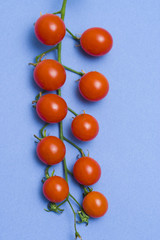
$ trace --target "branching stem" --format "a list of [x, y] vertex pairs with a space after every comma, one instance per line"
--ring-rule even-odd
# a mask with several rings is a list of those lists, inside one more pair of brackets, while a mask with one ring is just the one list
[[82, 208], [81, 204], [77, 201], [71, 193], [69, 193], [69, 195], [77, 204], [80, 208], [81, 210]]
[[63, 139], [67, 142], [73, 146], [77, 149], [78, 149], [78, 150], [82, 156], [82, 157], [86, 155], [84, 154], [83, 150], [70, 140], [67, 138], [63, 136]]
[[69, 204], [74, 215], [74, 222], [75, 236], [77, 240], [77, 237], [81, 239], [82, 239], [78, 232], [77, 233], [76, 222], [76, 212], [75, 212], [73, 207], [69, 200], [67, 200]]
[[81, 39], [77, 37], [67, 28], [66, 27], [66, 31], [71, 35], [73, 39], [79, 41]]
[[63, 66], [64, 68], [69, 71], [77, 74], [78, 75], [83, 76], [85, 73], [77, 71], [71, 68], [64, 65]]
[[36, 59], [36, 63], [38, 63], [39, 59], [43, 56], [50, 52], [55, 51], [53, 50], [57, 49], [57, 44], [56, 46], [42, 53], [37, 56], [36, 55], [35, 61]]
[[68, 107], [68, 110], [76, 116], [78, 116], [78, 115], [75, 111]]

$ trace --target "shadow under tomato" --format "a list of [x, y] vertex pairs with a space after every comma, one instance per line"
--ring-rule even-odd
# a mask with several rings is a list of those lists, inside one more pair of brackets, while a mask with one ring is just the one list
[[[97, 59], [99, 61], [104, 61], [104, 59], [102, 58], [106, 57], [106, 55], [100, 56], [94, 56], [90, 55], [84, 51], [82, 47], [80, 46], [76, 47], [75, 45], [75, 47], [80, 54], [80, 55], [85, 57], [86, 58], [90, 61], [96, 61], [97, 63]], [[79, 45], [78, 40], [76, 44], [78, 45], [78, 43]]]
[[28, 34], [29, 39], [28, 43], [30, 48], [31, 46], [31, 50], [33, 48], [35, 52], [36, 49], [40, 51], [39, 54], [42, 52], [43, 52], [52, 47], [53, 46], [48, 46], [43, 44], [36, 38], [34, 30], [34, 25], [29, 29]]
[[39, 86], [35, 83], [33, 75], [34, 70], [34, 66], [32, 66], [28, 65], [29, 71], [28, 70], [29, 74], [28, 72], [29, 77], [28, 75], [28, 81], [29, 85], [31, 85], [32, 89], [33, 87], [35, 91], [35, 95], [39, 93], [41, 90], [42, 92], [42, 89], [38, 87]]
[[78, 85], [77, 85], [74, 90], [74, 97], [78, 98], [79, 102], [80, 100], [83, 105], [82, 111], [86, 109], [88, 106], [91, 110], [93, 108], [94, 110], [95, 106], [98, 107], [98, 105], [99, 105], [102, 100], [103, 102], [103, 99], [99, 101], [94, 101], [96, 102], [92, 101], [89, 101], [84, 98], [80, 93]]

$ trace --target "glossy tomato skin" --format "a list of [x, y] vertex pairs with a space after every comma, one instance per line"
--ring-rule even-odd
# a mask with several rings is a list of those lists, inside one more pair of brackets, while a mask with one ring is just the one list
[[49, 178], [44, 182], [43, 187], [43, 193], [46, 198], [51, 202], [58, 203], [64, 200], [65, 200], [69, 193], [69, 188], [68, 184], [65, 179], [59, 176], [54, 176]]
[[101, 175], [101, 169], [98, 163], [93, 159], [89, 157], [82, 157], [78, 159], [74, 165], [73, 169], [73, 173], [74, 177], [80, 184], [88, 186], [95, 184], [99, 179]]
[[86, 213], [91, 217], [93, 218], [97, 218], [101, 217], [107, 212], [108, 208], [108, 202], [105, 196], [101, 193], [96, 191], [92, 191], [85, 196], [83, 200], [83, 208]]
[[100, 56], [104, 55], [110, 51], [112, 47], [113, 43], [113, 40], [111, 35], [109, 32], [102, 28], [95, 27], [87, 30], [83, 33], [80, 40], [80, 44], [84, 51], [90, 55], [95, 56]]
[[65, 25], [61, 18], [59, 16], [52, 14], [44, 14], [36, 21], [35, 26], [35, 32], [36, 36], [40, 42], [46, 45], [55, 45], [59, 43], [64, 38], [66, 31]]
[[38, 63], [34, 70], [34, 79], [37, 85], [41, 88], [48, 91], [53, 91], [58, 89], [62, 87], [65, 82], [66, 78], [66, 73], [64, 68], [60, 63], [55, 60], [50, 59], [46, 59]]
[[107, 78], [102, 74], [98, 72], [94, 71], [86, 73], [84, 76], [82, 76], [79, 82], [79, 90], [81, 94], [86, 100], [91, 101], [98, 101], [104, 98], [107, 94], [109, 90], [109, 84]]
[[66, 148], [62, 140], [54, 136], [47, 136], [40, 141], [37, 146], [37, 154], [40, 160], [44, 163], [48, 165], [52, 165], [56, 164], [60, 162], [64, 159], [66, 151]]
[[92, 116], [88, 114], [80, 114], [73, 119], [71, 127], [72, 132], [74, 136], [78, 139], [82, 141], [89, 141], [95, 138], [97, 135], [99, 131], [99, 125], [96, 119]]
[[67, 113], [68, 109], [67, 110], [67, 105], [64, 99], [59, 96], [55, 94], [45, 94], [47, 95], [43, 95], [38, 101], [36, 105], [36, 110], [39, 117], [44, 121], [50, 123], [57, 123], [63, 120], [65, 117]]

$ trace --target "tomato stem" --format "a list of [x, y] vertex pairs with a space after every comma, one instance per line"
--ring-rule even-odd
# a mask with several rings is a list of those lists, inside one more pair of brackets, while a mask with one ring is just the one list
[[61, 10], [53, 13], [51, 14], [61, 14]]
[[67, 200], [66, 198], [63, 202], [56, 206], [58, 207], [58, 208], [64, 204]]
[[79, 41], [81, 39], [77, 37], [67, 28], [66, 27], [66, 31], [71, 35], [73, 39]]
[[73, 175], [73, 174], [67, 167], [67, 171], [72, 177]]
[[69, 200], [67, 200], [69, 204], [74, 215], [74, 222], [75, 236], [77, 240], [77, 237], [81, 239], [82, 239], [80, 235], [77, 231], [76, 224], [76, 212], [75, 212], [73, 207]]
[[50, 124], [48, 123], [46, 124], [40, 129], [40, 133], [42, 138], [46, 137], [46, 131], [43, 130]]
[[[64, 21], [66, 6], [67, 0], [63, 0], [63, 2], [61, 10], [61, 19]], [[68, 173], [67, 169], [66, 158], [64, 158], [63, 161], [65, 176], [65, 178], [68, 184]], [[63, 142], [63, 125], [62, 120], [59, 124], [59, 132], [60, 138]], [[61, 42], [57, 45], [58, 47], [58, 62], [61, 63], [61, 52], [62, 44]], [[57, 92], [58, 95], [61, 96], [61, 89], [58, 89]], [[68, 197], [67, 198], [68, 200]]]
[[38, 63], [28, 63], [28, 65], [32, 65], [32, 66], [36, 67]]
[[36, 95], [35, 100], [39, 100], [39, 99], [42, 95], [42, 94], [46, 92], [45, 90], [44, 90], [40, 92]]
[[69, 71], [77, 74], [78, 75], [83, 76], [85, 73], [77, 71], [71, 68], [64, 65], [63, 66], [64, 68]]
[[36, 55], [35, 61], [36, 59], [36, 63], [38, 63], [39, 59], [43, 56], [50, 52], [55, 50], [56, 48], [57, 50], [57, 44], [56, 46], [42, 53], [37, 56]]
[[[64, 22], [65, 12], [67, 0], [63, 0], [63, 2], [61, 10], [61, 18]], [[66, 158], [64, 158], [63, 161], [64, 170], [65, 174], [65, 179], [67, 182], [68, 184], [68, 173], [67, 169]], [[59, 136], [62, 141], [63, 141], [63, 124], [62, 120], [59, 124]], [[61, 63], [61, 52], [62, 44], [61, 42], [57, 45], [58, 53], [58, 62]], [[61, 89], [58, 89], [57, 92], [58, 95], [61, 96]]]
[[84, 154], [83, 150], [70, 140], [67, 138], [63, 136], [63, 138], [65, 141], [69, 143], [77, 149], [78, 149], [78, 150], [82, 156], [82, 157], [86, 155]]
[[39, 136], [34, 135], [34, 137], [40, 141], [43, 139], [38, 137]]
[[86, 187], [83, 185], [80, 186], [82, 187], [84, 191], [84, 195], [86, 196], [89, 192], [92, 192], [93, 188], [91, 188], [87, 186]]
[[77, 204], [80, 208], [81, 210], [82, 208], [81, 204], [77, 201], [71, 193], [69, 193], [69, 195]]
[[45, 175], [46, 179], [50, 178], [49, 172], [49, 168], [52, 167], [50, 165], [46, 167], [45, 171]]
[[76, 116], [78, 116], [78, 115], [75, 111], [68, 107], [68, 110]]

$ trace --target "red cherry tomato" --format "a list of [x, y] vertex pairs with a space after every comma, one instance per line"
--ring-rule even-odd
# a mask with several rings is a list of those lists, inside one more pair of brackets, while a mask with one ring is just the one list
[[64, 67], [58, 62], [54, 60], [49, 59], [39, 62], [38, 65], [35, 67], [34, 72], [34, 79], [38, 86], [43, 89], [49, 91], [53, 91], [59, 89], [65, 83], [66, 77], [66, 73]]
[[81, 46], [85, 52], [89, 54], [90, 55], [95, 56], [99, 56], [103, 55], [107, 53], [111, 50], [113, 43], [113, 41], [112, 37], [109, 32], [102, 28], [95, 27], [87, 30], [82, 34], [80, 41]]
[[82, 158], [78, 159], [74, 165], [73, 169], [73, 173], [74, 177], [80, 184], [84, 185], [89, 186], [96, 183], [99, 179], [101, 175], [101, 169], [98, 163], [93, 159], [89, 157], [80, 157]]
[[54, 176], [49, 178], [44, 182], [43, 187], [43, 193], [46, 198], [51, 202], [57, 203], [62, 201], [65, 200], [69, 193], [69, 188], [68, 184], [65, 179], [59, 176]]
[[66, 150], [65, 146], [62, 140], [54, 136], [47, 136], [40, 141], [37, 146], [37, 154], [40, 160], [44, 163], [48, 165], [53, 165], [58, 163], [62, 161], [64, 158], [66, 151]]
[[82, 76], [79, 82], [79, 90], [81, 94], [86, 100], [93, 101], [98, 101], [104, 98], [107, 94], [109, 90], [109, 85], [108, 81], [104, 75], [98, 72], [94, 71], [86, 73], [84, 76]]
[[67, 105], [64, 99], [59, 96], [55, 94], [45, 94], [47, 95], [43, 95], [38, 101], [36, 105], [36, 110], [39, 117], [44, 121], [50, 123], [57, 123], [63, 120], [65, 117], [67, 113]]
[[104, 195], [102, 193], [94, 191], [93, 191], [89, 193], [84, 197], [83, 204], [82, 203], [84, 211], [91, 217], [96, 218], [101, 217], [107, 212], [108, 208], [108, 202]]
[[92, 116], [88, 114], [80, 114], [73, 119], [71, 127], [73, 135], [77, 138], [82, 141], [87, 141], [91, 140], [96, 137], [99, 131], [99, 126], [97, 120]]
[[64, 38], [66, 31], [65, 25], [61, 18], [59, 16], [52, 14], [44, 14], [36, 21], [35, 26], [35, 32], [36, 36], [41, 43], [48, 45], [55, 45], [59, 43]]

